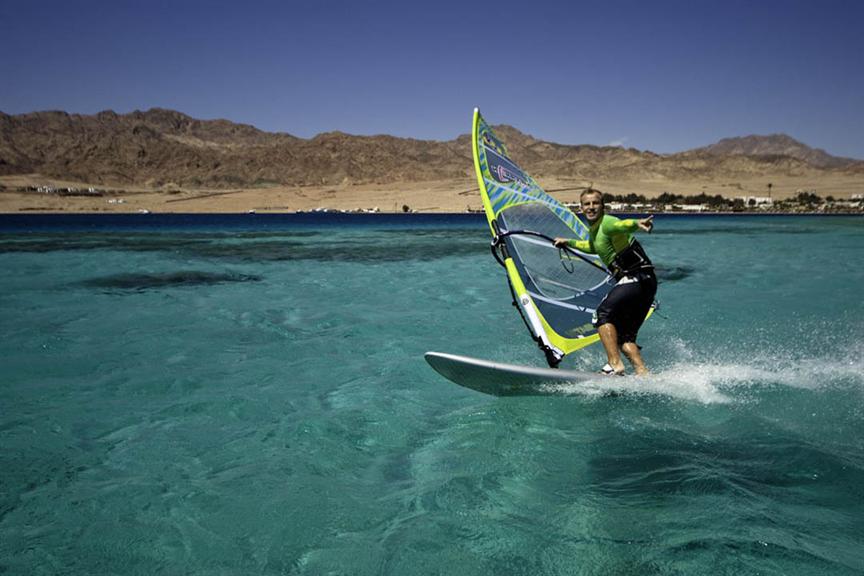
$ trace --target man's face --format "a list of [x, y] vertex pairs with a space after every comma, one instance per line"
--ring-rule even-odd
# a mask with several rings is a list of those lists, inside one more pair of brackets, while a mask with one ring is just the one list
[[596, 221], [602, 217], [604, 213], [604, 209], [601, 195], [594, 193], [583, 195], [581, 202], [581, 210], [589, 222], [592, 223]]

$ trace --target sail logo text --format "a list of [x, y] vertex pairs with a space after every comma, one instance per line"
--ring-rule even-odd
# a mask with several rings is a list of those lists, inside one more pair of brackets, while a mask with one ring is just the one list
[[530, 185], [527, 179], [521, 171], [517, 168], [500, 163], [495, 162], [489, 164], [490, 171], [497, 181], [503, 183], [514, 182], [518, 182], [526, 186]]

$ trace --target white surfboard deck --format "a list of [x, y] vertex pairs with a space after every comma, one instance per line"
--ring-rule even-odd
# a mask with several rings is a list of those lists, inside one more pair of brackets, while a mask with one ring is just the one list
[[426, 352], [425, 360], [440, 374], [449, 380], [461, 386], [484, 393], [496, 396], [549, 395], [561, 394], [560, 385], [580, 382], [600, 378], [598, 374], [590, 372], [562, 370], [501, 363], [464, 356], [434, 352]]

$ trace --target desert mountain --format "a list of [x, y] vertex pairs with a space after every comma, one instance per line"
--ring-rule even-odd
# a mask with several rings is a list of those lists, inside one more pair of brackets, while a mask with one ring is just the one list
[[766, 136], [752, 135], [744, 137], [725, 138], [700, 150], [712, 155], [725, 156], [739, 155], [748, 156], [785, 156], [796, 158], [814, 166], [824, 168], [841, 167], [856, 163], [855, 160], [833, 156], [821, 149], [814, 149], [785, 134], [772, 134]]
[[[0, 175], [35, 174], [93, 184], [154, 187], [219, 188], [319, 185], [415, 182], [459, 178], [474, 179], [468, 134], [446, 142], [379, 136], [355, 136], [337, 132], [324, 133], [307, 140], [283, 133], [271, 133], [223, 120], [198, 120], [172, 110], [153, 109], [123, 115], [108, 111], [90, 116], [47, 111], [18, 115], [0, 114]], [[783, 135], [724, 140], [706, 148], [668, 155], [617, 147], [561, 145], [536, 139], [509, 126], [497, 126], [496, 131], [507, 142], [514, 159], [537, 177], [574, 177], [589, 180], [632, 177], [666, 179], [730, 178], [764, 175], [817, 175], [825, 170], [864, 173], [864, 162], [837, 159]]]

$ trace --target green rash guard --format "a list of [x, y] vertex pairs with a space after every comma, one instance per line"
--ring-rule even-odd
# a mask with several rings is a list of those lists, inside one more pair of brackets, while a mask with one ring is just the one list
[[631, 219], [622, 220], [610, 215], [605, 215], [589, 228], [589, 240], [580, 240], [572, 239], [567, 241], [569, 246], [583, 252], [598, 255], [607, 267], [611, 264], [619, 253], [630, 245], [633, 238], [631, 233], [639, 229], [637, 220]]

